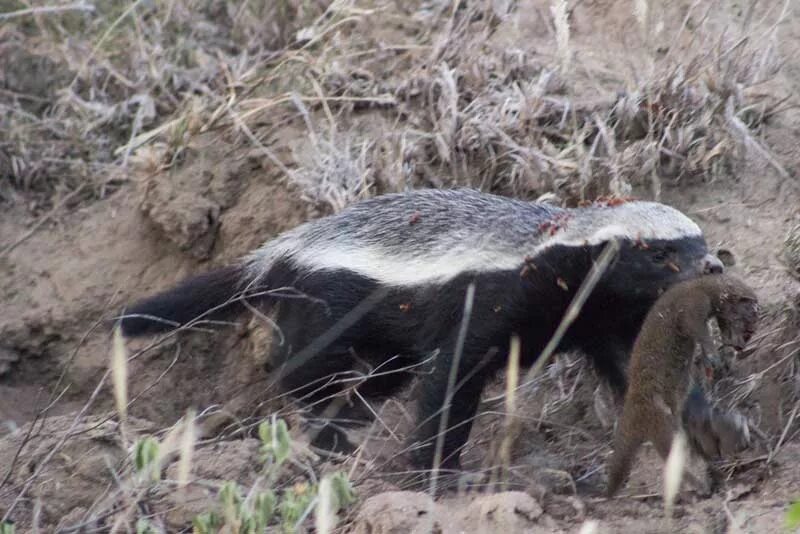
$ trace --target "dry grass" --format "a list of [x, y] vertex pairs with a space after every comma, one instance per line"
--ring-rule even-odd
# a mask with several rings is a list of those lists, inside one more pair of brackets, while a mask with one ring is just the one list
[[[507, 12], [480, 2], [441, 11], [425, 4], [401, 6], [390, 2], [204, 2], [159, 0], [152, 2], [103, 2], [94, 8], [48, 12], [13, 4], [11, 24], [4, 27], [9, 55], [20, 69], [9, 72], [1, 95], [0, 165], [14, 187], [0, 191], [0, 197], [13, 201], [38, 192], [43, 203], [89, 180], [93, 194], [103, 196], [128, 178], [129, 159], [146, 146], [157, 147], [160, 169], [179, 164], [181, 152], [193, 136], [209, 132], [230, 133], [243, 150], [253, 148], [301, 189], [308, 201], [335, 211], [364, 196], [421, 185], [469, 185], [525, 197], [553, 191], [570, 200], [628, 191], [628, 185], [650, 181], [657, 190], [663, 180], [727, 176], [734, 162], [749, 152], [779, 165], [757, 139], [757, 127], [777, 111], [778, 100], [758, 90], [780, 67], [775, 48], [781, 13], [770, 24], [720, 32], [690, 32], [684, 23], [670, 39], [674, 45], [645, 72], [632, 71], [630, 80], [601, 92], [580, 90], [586, 77], [575, 69], [592, 70], [570, 35], [570, 9], [566, 2], [553, 2], [550, 22], [554, 27], [552, 59], [529, 48], [502, 49], [492, 44], [499, 27], [507, 32], [518, 13], [512, 3]], [[291, 162], [276, 154], [282, 143], [280, 129], [290, 124], [308, 131], [308, 143], [295, 146]], [[648, 2], [635, 2], [635, 18], [644, 31], [655, 16]], [[378, 107], [377, 123], [363, 120], [360, 111]], [[704, 22], [707, 15], [697, 5], [687, 15]], [[24, 73], [38, 66], [40, 83]]]

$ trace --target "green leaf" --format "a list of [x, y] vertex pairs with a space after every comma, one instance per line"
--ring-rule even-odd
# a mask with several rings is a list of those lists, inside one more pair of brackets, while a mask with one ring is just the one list
[[156, 530], [152, 527], [148, 520], [143, 518], [139, 518], [136, 524], [136, 534], [155, 534]]
[[0, 523], [0, 534], [14, 534], [15, 532], [15, 526], [13, 523], [7, 522], [4, 522]]
[[213, 512], [207, 512], [198, 515], [192, 520], [193, 530], [194, 534], [214, 534], [222, 525], [222, 521], [220, 517]]
[[341, 472], [336, 472], [331, 477], [331, 482], [336, 500], [336, 505], [338, 509], [345, 508], [356, 501], [355, 493], [349, 480], [345, 474]]
[[265, 421], [260, 424], [258, 430], [259, 436], [262, 442], [261, 450], [265, 460], [273, 460], [277, 465], [281, 465], [289, 456], [291, 449], [291, 440], [287, 425], [283, 419], [273, 419], [273, 422]]
[[786, 523], [789, 529], [795, 529], [800, 527], [800, 499], [791, 504], [786, 513]]
[[231, 481], [227, 481], [222, 486], [219, 493], [219, 498], [222, 505], [222, 511], [225, 521], [232, 524], [242, 518], [242, 498], [240, 490], [236, 482]]
[[279, 505], [279, 511], [281, 516], [283, 528], [285, 532], [295, 532], [298, 523], [316, 494], [316, 487], [312, 486], [307, 483], [297, 483], [292, 487], [283, 492], [283, 497]]
[[159, 473], [157, 463], [159, 452], [159, 444], [157, 440], [151, 437], [146, 437], [136, 443], [134, 449], [134, 465], [137, 472], [143, 472], [147, 470], [152, 470], [152, 475], [155, 481], [159, 478]]
[[253, 507], [253, 514], [256, 524], [256, 530], [261, 533], [267, 526], [274, 515], [277, 503], [277, 499], [273, 491], [266, 491], [257, 495], [254, 500]]

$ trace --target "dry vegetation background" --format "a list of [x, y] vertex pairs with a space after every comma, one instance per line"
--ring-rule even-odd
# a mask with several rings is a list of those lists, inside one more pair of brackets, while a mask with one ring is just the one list
[[[369, 532], [456, 531], [461, 528], [512, 532], [609, 531], [767, 532], [783, 523], [788, 504], [800, 496], [800, 283], [800, 112], [800, 15], [791, 1], [505, 0], [460, 1], [166, 0], [48, 2], [0, 0], [0, 428], [0, 516], [18, 530], [173, 532], [189, 528], [196, 514], [215, 510], [223, 483], [235, 480], [244, 491], [246, 509], [265, 488], [311, 512], [303, 493], [325, 473], [344, 470], [355, 485], [359, 502], [338, 514], [338, 528]], [[737, 272], [757, 289], [766, 313], [750, 356], [716, 384], [715, 399], [746, 412], [758, 433], [754, 447], [722, 466], [728, 478], [721, 492], [707, 501], [686, 496], [673, 525], [666, 525], [661, 506], [661, 464], [649, 449], [622, 497], [609, 502], [591, 496], [601, 487], [614, 417], [592, 372], [576, 355], [561, 355], [523, 395], [522, 429], [501, 496], [473, 492], [447, 497], [434, 506], [424, 493], [398, 493], [396, 461], [413, 407], [401, 402], [387, 402], [355, 457], [326, 461], [308, 452], [297, 409], [274, 394], [262, 362], [270, 329], [258, 320], [219, 332], [172, 336], [155, 344], [130, 344], [127, 360], [127, 424], [120, 427], [108, 369], [112, 342], [106, 323], [128, 301], [195, 272], [228, 262], [282, 231], [368, 196], [415, 187], [459, 186], [572, 205], [608, 193], [659, 199], [684, 210], [702, 226], [712, 247], [734, 252]], [[502, 376], [487, 397], [466, 453], [467, 467], [479, 472], [503, 428]], [[290, 462], [265, 472], [256, 427], [272, 413], [290, 422], [294, 450]], [[156, 480], [137, 472], [137, 441], [149, 435], [162, 441], [157, 460], [165, 470]], [[315, 526], [311, 513], [295, 517], [305, 529]]]

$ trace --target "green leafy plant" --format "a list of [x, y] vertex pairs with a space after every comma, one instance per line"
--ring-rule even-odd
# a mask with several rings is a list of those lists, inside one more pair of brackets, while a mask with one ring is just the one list
[[252, 510], [256, 531], [260, 532], [264, 530], [275, 514], [277, 503], [277, 499], [275, 495], [272, 491], [266, 491], [257, 495], [253, 502]]
[[343, 472], [337, 472], [330, 476], [336, 505], [336, 512], [352, 504], [356, 501], [356, 496], [349, 479], [347, 477]]
[[289, 532], [294, 532], [298, 523], [305, 516], [316, 493], [316, 488], [306, 483], [297, 483], [291, 488], [287, 490], [283, 493], [283, 497], [278, 507], [280, 514], [284, 531]]
[[785, 518], [787, 527], [791, 530], [795, 529], [800, 528], [800, 498], [790, 505], [787, 510]]
[[136, 524], [136, 534], [157, 534], [158, 531], [151, 525], [149, 521], [141, 517]]
[[219, 497], [222, 507], [222, 515], [226, 523], [232, 526], [240, 523], [242, 518], [242, 499], [240, 490], [238, 486], [235, 482], [229, 481], [224, 483], [219, 492]]
[[[244, 498], [241, 489], [235, 481], [227, 481], [219, 488], [219, 508], [196, 516], [192, 522], [194, 534], [209, 534], [218, 532], [222, 528], [237, 534], [255, 534], [263, 532], [272, 522], [278, 522], [283, 532], [295, 532], [298, 526], [311, 512], [319, 492], [319, 485], [299, 481], [278, 495], [272, 490], [262, 491]], [[281, 465], [289, 459], [291, 452], [291, 440], [285, 420], [273, 418], [264, 422], [257, 428], [261, 443], [260, 454], [268, 474], [267, 481], [277, 477]], [[338, 472], [324, 477], [331, 505], [327, 513], [335, 514], [355, 501], [355, 493], [345, 473]], [[151, 450], [152, 445], [142, 444], [141, 451], [137, 448], [137, 469], [145, 469], [151, 459], [157, 457], [157, 450]]]
[[317, 489], [317, 493], [315, 515], [315, 526], [318, 532], [332, 532], [336, 525], [338, 512], [343, 508], [351, 504], [355, 501], [355, 494], [349, 481], [343, 473], [338, 472], [323, 477]]
[[221, 517], [214, 512], [205, 512], [195, 517], [192, 522], [193, 530], [193, 534], [212, 534], [217, 532], [223, 525], [223, 521]]
[[155, 481], [159, 480], [160, 476], [159, 455], [159, 442], [154, 438], [150, 437], [146, 437], [136, 442], [134, 449], [134, 464], [135, 468], [138, 473], [143, 473], [151, 477]]
[[259, 425], [258, 432], [262, 443], [261, 448], [261, 453], [264, 461], [273, 464], [276, 468], [289, 458], [291, 450], [291, 440], [287, 425], [283, 419], [274, 419], [271, 421], [264, 421]]
[[244, 499], [240, 488], [235, 482], [229, 481], [224, 483], [219, 492], [220, 512], [213, 511], [200, 514], [193, 519], [193, 529], [196, 534], [209, 534], [218, 532], [222, 527], [227, 527], [229, 531], [241, 534], [257, 534], [264, 531], [274, 516], [277, 503], [277, 499], [274, 493], [268, 490], [257, 494], [251, 499]]

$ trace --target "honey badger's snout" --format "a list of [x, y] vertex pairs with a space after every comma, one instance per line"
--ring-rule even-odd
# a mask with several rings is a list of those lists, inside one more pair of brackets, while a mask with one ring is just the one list
[[704, 274], [721, 274], [724, 270], [724, 266], [721, 260], [715, 255], [708, 253], [700, 260], [700, 271]]

